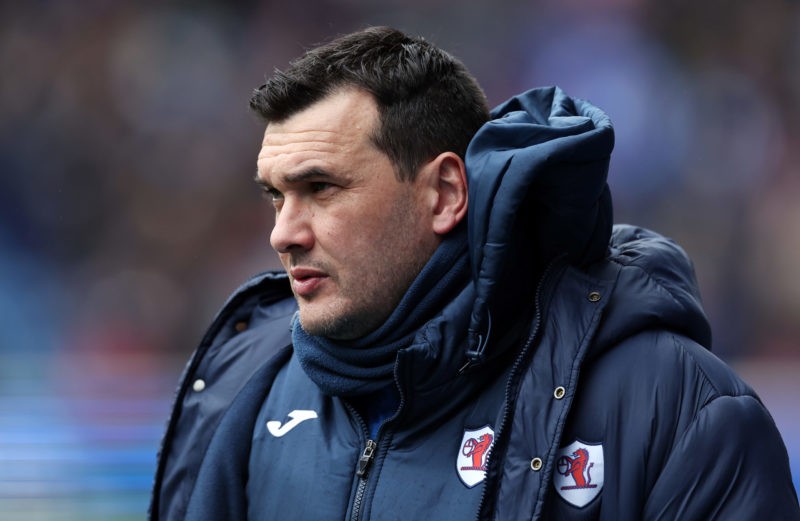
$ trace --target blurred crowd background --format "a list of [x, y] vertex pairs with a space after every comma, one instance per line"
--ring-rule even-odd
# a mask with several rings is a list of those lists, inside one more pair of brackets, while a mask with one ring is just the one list
[[368, 25], [391, 25], [425, 37], [462, 59], [482, 83], [493, 106], [529, 87], [554, 84], [605, 109], [616, 125], [617, 141], [610, 176], [617, 221], [646, 225], [678, 240], [693, 258], [715, 336], [714, 350], [753, 385], [770, 408], [788, 446], [797, 488], [800, 470], [800, 220], [800, 1], [527, 0], [362, 0], [191, 2], [113, 0], [33, 0], [26, 2], [0, 1], [0, 494], [0, 518], [7, 520], [143, 520], [160, 438], [181, 368], [227, 294], [251, 274], [280, 266], [267, 241], [273, 213], [252, 181], [263, 126], [247, 109], [249, 94], [272, 72], [314, 44]]

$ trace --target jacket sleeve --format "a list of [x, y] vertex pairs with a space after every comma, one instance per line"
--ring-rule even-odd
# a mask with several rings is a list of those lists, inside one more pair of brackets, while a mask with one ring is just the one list
[[643, 518], [649, 520], [774, 520], [800, 520], [800, 509], [791, 479], [786, 449], [771, 417], [761, 403], [754, 396], [720, 396], [703, 407], [684, 433], [678, 439], [646, 503]]

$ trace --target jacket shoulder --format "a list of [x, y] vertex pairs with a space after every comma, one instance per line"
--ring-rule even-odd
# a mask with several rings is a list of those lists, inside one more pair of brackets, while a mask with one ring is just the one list
[[167, 429], [162, 441], [150, 510], [150, 519], [182, 519], [205, 451], [222, 417], [231, 403], [254, 374], [267, 365], [282, 365], [288, 357], [291, 342], [290, 325], [296, 306], [285, 273], [267, 272], [252, 278], [236, 290], [228, 299], [212, 322], [186, 367], [180, 381]]
[[[671, 422], [680, 419], [683, 424], [692, 421], [703, 407], [721, 396], [749, 396], [758, 401], [756, 393], [737, 375], [733, 369], [700, 344], [681, 334], [668, 330], [645, 330], [624, 339], [614, 346], [604, 350], [599, 356], [589, 359], [582, 369], [580, 396], [599, 405], [601, 400], [623, 409], [641, 409], [649, 414], [657, 414]], [[673, 428], [678, 428], [680, 424], [673, 424]]]
[[[771, 416], [755, 392], [725, 363], [704, 347], [687, 337], [671, 331], [644, 331], [625, 340], [585, 367], [584, 383], [568, 433], [578, 437], [588, 431], [601, 440], [611, 459], [620, 463], [617, 467], [608, 467], [608, 477], [614, 476], [631, 491], [620, 495], [643, 508], [642, 519], [729, 519], [800, 519], [785, 446]], [[641, 454], [645, 465], [640, 469], [631, 454]], [[628, 481], [628, 475], [638, 475], [639, 479]]]
[[791, 478], [786, 449], [772, 418], [756, 396], [749, 395], [720, 395], [706, 404], [676, 440], [647, 498], [643, 519], [785, 519], [800, 520], [800, 508]]

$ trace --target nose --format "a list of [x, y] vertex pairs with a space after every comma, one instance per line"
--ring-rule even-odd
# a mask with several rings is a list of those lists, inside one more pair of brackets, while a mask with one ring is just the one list
[[271, 246], [279, 253], [286, 253], [311, 250], [314, 243], [314, 236], [311, 224], [309, 211], [301, 202], [287, 197], [284, 201], [280, 211], [276, 212], [275, 223], [270, 236]]

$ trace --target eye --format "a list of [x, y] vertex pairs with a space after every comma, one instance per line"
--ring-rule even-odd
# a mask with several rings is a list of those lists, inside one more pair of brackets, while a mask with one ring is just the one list
[[262, 194], [264, 198], [270, 200], [274, 204], [278, 202], [283, 199], [283, 194], [275, 188], [262, 185]]
[[312, 192], [316, 193], [324, 191], [334, 186], [330, 183], [319, 181], [321, 182], [311, 182], [309, 186]]

